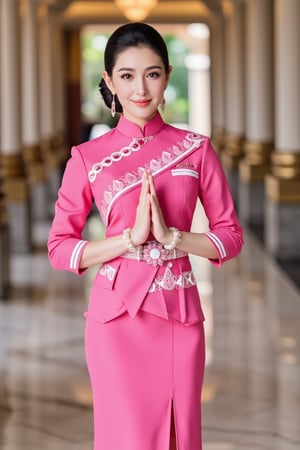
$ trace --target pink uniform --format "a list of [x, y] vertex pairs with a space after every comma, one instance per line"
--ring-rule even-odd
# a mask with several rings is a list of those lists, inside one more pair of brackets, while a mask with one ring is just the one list
[[[188, 256], [181, 252], [168, 252], [150, 237], [138, 256], [127, 253], [100, 266], [93, 283], [87, 312], [86, 353], [93, 391], [95, 450], [167, 450], [170, 431], [170, 416], [172, 407], [174, 412], [178, 450], [201, 450], [200, 400], [204, 363], [203, 313], [196, 284]], [[148, 169], [154, 177], [158, 199], [167, 225], [175, 227], [182, 231], [190, 231], [196, 200], [200, 198], [209, 221], [209, 229], [206, 234], [217, 250], [219, 260], [212, 260], [213, 265], [220, 265], [240, 252], [242, 245], [242, 231], [236, 215], [229, 188], [218, 158], [207, 137], [165, 124], [158, 113], [143, 129], [121, 116], [116, 128], [102, 136], [73, 148], [71, 157], [67, 164], [57, 203], [48, 244], [50, 260], [54, 268], [80, 274], [79, 264], [86, 242], [82, 237], [82, 232], [94, 200], [106, 227], [106, 236], [121, 235], [124, 229], [134, 225], [143, 171]]]

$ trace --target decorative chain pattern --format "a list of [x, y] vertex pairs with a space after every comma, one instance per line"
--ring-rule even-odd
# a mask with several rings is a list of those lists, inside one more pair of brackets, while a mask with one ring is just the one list
[[94, 182], [98, 174], [102, 171], [104, 167], [109, 167], [115, 162], [119, 161], [124, 157], [129, 156], [132, 152], [136, 152], [140, 150], [142, 146], [154, 138], [151, 136], [142, 138], [133, 138], [129, 145], [124, 147], [119, 150], [114, 152], [107, 156], [101, 161], [93, 165], [91, 169], [88, 174], [88, 178], [92, 184]]

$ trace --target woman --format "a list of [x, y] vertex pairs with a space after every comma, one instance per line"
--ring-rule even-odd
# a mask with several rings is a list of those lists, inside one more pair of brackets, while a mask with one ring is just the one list
[[[158, 32], [147, 24], [133, 23], [121, 26], [110, 36], [105, 51], [105, 69], [100, 86], [103, 99], [113, 114], [122, 113], [116, 128], [102, 136], [73, 148], [71, 157], [66, 167], [56, 206], [55, 215], [48, 242], [50, 261], [55, 269], [69, 270], [79, 274], [92, 266], [99, 266], [92, 288], [86, 318], [86, 357], [92, 385], [94, 410], [94, 450], [201, 450], [201, 414], [200, 401], [204, 367], [205, 349], [202, 312], [197, 288], [188, 257], [189, 253], [205, 257], [218, 266], [239, 253], [242, 246], [242, 233], [223, 170], [208, 137], [175, 128], [163, 122], [157, 108], [164, 103], [164, 94], [171, 72], [166, 45]], [[95, 242], [84, 240], [81, 234], [94, 201], [106, 226], [106, 238]], [[195, 205], [199, 196], [208, 217], [210, 229], [205, 233], [191, 233], [190, 229]]]

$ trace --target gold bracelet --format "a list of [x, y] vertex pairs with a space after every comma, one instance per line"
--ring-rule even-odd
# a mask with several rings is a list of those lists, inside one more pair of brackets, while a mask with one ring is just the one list
[[181, 239], [181, 233], [178, 229], [174, 227], [170, 227], [169, 230], [172, 231], [173, 237], [172, 235], [172, 240], [169, 245], [164, 245], [164, 248], [167, 250], [171, 250], [175, 249], [175, 248], [180, 241]]
[[123, 238], [124, 243], [128, 251], [132, 253], [137, 253], [139, 249], [139, 247], [134, 245], [134, 244], [131, 237], [131, 229], [129, 228], [125, 229], [124, 229], [122, 238]]

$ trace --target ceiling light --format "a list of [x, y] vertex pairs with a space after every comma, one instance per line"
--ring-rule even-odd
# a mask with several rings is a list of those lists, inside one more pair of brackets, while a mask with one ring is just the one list
[[122, 12], [128, 20], [133, 22], [140, 21], [144, 20], [155, 7], [158, 0], [115, 0], [116, 5]]

